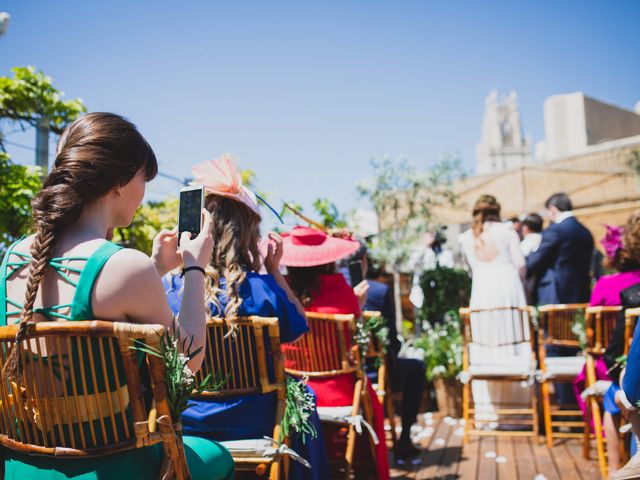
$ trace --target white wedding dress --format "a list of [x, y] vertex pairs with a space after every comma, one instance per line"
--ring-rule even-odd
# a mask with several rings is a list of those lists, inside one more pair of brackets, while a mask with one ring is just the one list
[[[479, 238], [474, 235], [471, 229], [460, 235], [460, 244], [472, 272], [472, 285], [470, 303], [470, 309], [526, 306], [526, 300], [520, 273], [525, 264], [517, 234], [511, 225], [497, 222], [486, 222]], [[526, 371], [530, 370], [531, 359], [530, 336], [525, 324], [515, 323], [509, 311], [489, 314], [472, 314], [471, 319], [471, 328], [474, 341], [469, 348], [469, 359], [471, 367], [500, 372], [505, 368]], [[531, 386], [510, 382], [498, 382], [473, 380], [472, 390], [477, 426], [487, 428], [496, 427], [496, 408], [522, 407], [530, 404], [532, 392]], [[526, 339], [522, 342], [510, 345], [515, 339]]]

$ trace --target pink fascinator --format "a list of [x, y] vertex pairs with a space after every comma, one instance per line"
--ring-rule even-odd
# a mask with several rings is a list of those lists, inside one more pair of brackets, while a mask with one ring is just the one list
[[249, 207], [254, 212], [259, 215], [258, 200], [256, 194], [243, 185], [241, 173], [236, 166], [232, 156], [224, 153], [221, 157], [195, 164], [192, 168], [192, 173], [194, 177], [194, 182], [203, 185], [206, 193], [218, 195], [234, 199], [243, 203]]
[[610, 258], [614, 258], [618, 250], [624, 247], [622, 236], [623, 238], [623, 234], [624, 228], [620, 226], [612, 226], [605, 224], [606, 232], [605, 236], [600, 242], [603, 247], [605, 251], [606, 256]]

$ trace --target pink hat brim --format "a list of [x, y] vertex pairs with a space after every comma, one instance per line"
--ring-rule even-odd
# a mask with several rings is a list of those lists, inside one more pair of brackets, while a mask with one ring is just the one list
[[[356, 252], [360, 246], [358, 241], [339, 238], [331, 236], [327, 236], [326, 240], [321, 244], [317, 245], [304, 245], [294, 244], [291, 235], [287, 235], [283, 237], [283, 254], [280, 264], [285, 266], [296, 267], [306, 267], [317, 266], [332, 263], [349, 256]], [[266, 246], [269, 242], [265, 242], [264, 252], [266, 252]]]

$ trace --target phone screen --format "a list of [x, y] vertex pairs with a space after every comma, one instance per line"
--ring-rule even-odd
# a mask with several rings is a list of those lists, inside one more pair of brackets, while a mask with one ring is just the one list
[[349, 274], [352, 288], [354, 287], [363, 281], [362, 263], [361, 259], [356, 261], [349, 262]]
[[201, 186], [200, 188], [182, 190], [180, 193], [180, 202], [178, 224], [179, 235], [183, 232], [190, 232], [193, 238], [199, 234], [201, 227], [201, 214], [203, 190]]

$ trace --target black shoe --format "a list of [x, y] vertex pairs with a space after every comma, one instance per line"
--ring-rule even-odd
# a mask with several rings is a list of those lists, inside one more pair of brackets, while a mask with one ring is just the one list
[[397, 441], [394, 451], [394, 458], [397, 460], [407, 460], [419, 456], [422, 452], [419, 448], [415, 447], [411, 441]]

